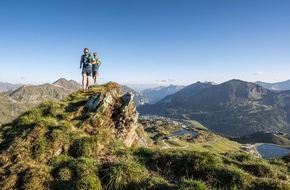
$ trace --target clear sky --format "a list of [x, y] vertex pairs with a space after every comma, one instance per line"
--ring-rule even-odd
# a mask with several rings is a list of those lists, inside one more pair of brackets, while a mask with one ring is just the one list
[[84, 47], [88, 47], [91, 52], [97, 51], [103, 64], [100, 70], [101, 82], [114, 81], [131, 86], [157, 84], [162, 85], [173, 84], [186, 85], [199, 81], [211, 81], [219, 83], [232, 79], [239, 79], [253, 82], [258, 80], [266, 82], [276, 82], [290, 79], [290, 0], [101, 0], [10, 0], [0, 2], [0, 82], [39, 84], [46, 82], [50, 83], [62, 77], [75, 80], [81, 83], [81, 71], [79, 67], [79, 61]]

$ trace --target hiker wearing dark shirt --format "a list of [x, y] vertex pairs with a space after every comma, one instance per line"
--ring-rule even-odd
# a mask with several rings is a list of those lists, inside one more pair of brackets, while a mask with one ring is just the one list
[[99, 71], [98, 71], [100, 66], [101, 66], [102, 63], [98, 57], [97, 51], [96, 53], [95, 51], [93, 55], [94, 57], [94, 61], [92, 65], [92, 72], [94, 83], [95, 86], [97, 83], [97, 78], [99, 75]]
[[89, 82], [90, 84], [90, 78], [92, 74], [92, 63], [94, 62], [94, 58], [93, 57], [90, 53], [88, 49], [89, 48], [84, 48], [84, 53], [81, 57], [80, 64], [80, 68], [82, 68], [82, 82], [83, 92], [88, 92]]

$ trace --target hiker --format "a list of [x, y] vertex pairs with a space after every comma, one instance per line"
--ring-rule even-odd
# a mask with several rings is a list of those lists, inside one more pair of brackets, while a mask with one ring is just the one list
[[82, 68], [82, 80], [83, 92], [88, 92], [88, 90], [91, 74], [92, 76], [92, 63], [94, 62], [94, 58], [93, 57], [90, 53], [88, 48], [84, 48], [84, 53], [81, 57], [80, 64], [80, 68]]
[[98, 55], [97, 52], [94, 52], [93, 57], [94, 55], [94, 61], [92, 65], [92, 74], [94, 82], [94, 85], [98, 84], [97, 83], [97, 78], [99, 75], [98, 71], [100, 66], [101, 66], [102, 62], [100, 60], [97, 56]]

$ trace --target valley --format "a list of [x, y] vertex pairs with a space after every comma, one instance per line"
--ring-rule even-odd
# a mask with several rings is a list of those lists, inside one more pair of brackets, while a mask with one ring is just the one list
[[143, 127], [145, 131], [152, 140], [151, 146], [166, 149], [182, 149], [204, 151], [212, 151], [218, 153], [222, 153], [230, 151], [234, 152], [240, 150], [240, 144], [233, 141], [228, 140], [228, 139], [215, 134], [211, 132], [199, 123], [195, 121], [185, 120], [179, 120], [153, 115], [148, 115], [139, 117], [139, 122]]
[[[243, 140], [244, 144], [237, 143], [238, 139], [230, 138], [231, 140], [225, 137], [222, 137], [211, 132], [205, 127], [196, 121], [190, 120], [175, 119], [154, 115], [145, 115], [139, 117], [139, 122], [144, 128], [144, 129], [148, 134], [152, 141], [151, 147], [157, 147], [163, 149], [182, 149], [204, 151], [209, 151], [218, 153], [233, 152], [237, 152], [242, 150], [251, 154], [256, 157], [261, 157], [267, 159], [282, 157], [286, 155], [290, 154], [290, 146], [286, 146], [278, 142], [275, 144], [266, 142], [270, 140], [264, 137], [259, 144], [257, 139], [251, 141], [247, 141]], [[283, 133], [283, 137], [288, 135]], [[264, 134], [261, 131], [259, 134]], [[275, 134], [276, 137], [280, 135]], [[265, 134], [271, 134], [265, 132]]]

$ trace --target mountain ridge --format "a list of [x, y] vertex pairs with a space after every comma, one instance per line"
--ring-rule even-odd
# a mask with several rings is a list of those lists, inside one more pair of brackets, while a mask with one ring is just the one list
[[75, 91], [80, 89], [81, 85], [76, 82], [72, 80], [69, 81], [62, 78], [51, 84], [47, 83], [39, 85], [23, 85], [16, 89], [15, 90], [7, 91], [0, 93], [0, 125], [10, 121], [26, 111], [36, 106], [45, 100], [52, 99], [61, 99]]
[[186, 117], [200, 122], [215, 132], [225, 135], [232, 135], [236, 136], [245, 135], [259, 131], [266, 130], [275, 131], [280, 130], [286, 132], [290, 132], [290, 125], [288, 116], [287, 116], [290, 110], [288, 98], [290, 94], [290, 91], [281, 92], [270, 90], [250, 82], [249, 82], [234, 79], [217, 85], [205, 84], [199, 82], [195, 83], [172, 95], [168, 96], [162, 100], [151, 106], [144, 106], [139, 108], [140, 114], [148, 113], [161, 115], [171, 117], [176, 117], [181, 118]]
[[254, 83], [264, 87], [268, 89], [275, 90], [283, 91], [286, 90], [290, 90], [290, 78], [289, 80], [274, 83], [270, 83], [259, 81], [257, 81]]
[[13, 90], [23, 85], [20, 84], [15, 84], [9, 83], [3, 82], [5, 83], [1, 82], [0, 83], [0, 92], [5, 91]]

